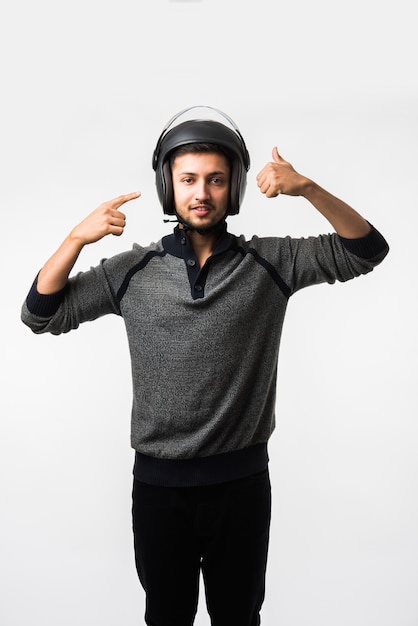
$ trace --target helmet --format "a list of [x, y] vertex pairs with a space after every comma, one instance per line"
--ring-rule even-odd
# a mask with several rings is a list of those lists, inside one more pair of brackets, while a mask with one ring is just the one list
[[226, 149], [231, 158], [231, 172], [230, 201], [226, 215], [238, 214], [245, 192], [247, 180], [247, 174], [250, 164], [250, 158], [242, 136], [236, 125], [227, 115], [212, 107], [202, 107], [216, 112], [230, 124], [231, 129], [223, 123], [212, 119], [190, 119], [173, 126], [174, 122], [180, 117], [189, 112], [201, 107], [190, 107], [179, 112], [167, 123], [158, 140], [153, 155], [152, 166], [156, 173], [156, 184], [158, 196], [164, 213], [170, 215], [175, 214], [172, 178], [169, 160], [170, 153], [177, 148], [188, 144], [204, 142], [218, 145]]

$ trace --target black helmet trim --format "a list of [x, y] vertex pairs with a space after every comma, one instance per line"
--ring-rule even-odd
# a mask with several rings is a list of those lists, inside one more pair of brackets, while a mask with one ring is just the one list
[[175, 215], [174, 198], [171, 171], [168, 158], [171, 152], [181, 146], [194, 143], [210, 143], [224, 147], [231, 156], [231, 181], [230, 200], [227, 215], [233, 215], [238, 213], [245, 193], [247, 178], [247, 174], [250, 164], [249, 155], [241, 134], [236, 125], [227, 115], [212, 107], [205, 107], [216, 111], [228, 121], [232, 128], [228, 128], [225, 124], [209, 119], [194, 119], [183, 122], [171, 128], [172, 124], [183, 114], [198, 107], [190, 107], [177, 114], [167, 123], [158, 140], [153, 155], [153, 168], [156, 173], [156, 186], [159, 199], [165, 214]]

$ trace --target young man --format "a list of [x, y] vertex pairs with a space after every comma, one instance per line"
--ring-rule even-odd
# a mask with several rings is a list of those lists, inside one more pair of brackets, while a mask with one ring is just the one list
[[72, 268], [83, 247], [109, 234], [122, 235], [126, 218], [120, 207], [141, 195], [134, 192], [104, 203], [73, 229], [39, 273], [22, 308], [22, 319], [35, 333], [62, 333], [78, 327], [79, 323], [112, 313], [124, 318], [132, 358], [133, 398], [131, 440], [135, 453], [133, 500], [133, 523], [137, 571], [146, 593], [146, 623], [155, 626], [184, 626], [193, 624], [197, 606], [199, 574], [203, 572], [207, 604], [213, 626], [258, 626], [264, 594], [270, 518], [270, 491], [267, 444], [274, 427], [277, 362], [281, 331], [288, 298], [303, 287], [324, 282], [345, 281], [370, 271], [387, 255], [388, 245], [379, 232], [351, 207], [299, 173], [273, 149], [272, 159], [257, 176], [258, 187], [268, 198], [282, 194], [303, 196], [334, 226], [334, 234], [307, 238], [276, 237], [247, 239], [228, 233], [225, 218], [239, 212], [246, 186], [249, 156], [241, 133], [226, 115], [226, 123], [200, 119], [177, 122], [183, 111], [170, 121], [158, 140], [153, 159], [158, 195], [165, 213], [177, 217], [174, 232], [148, 247], [139, 246], [101, 262], [97, 267], [69, 279]]

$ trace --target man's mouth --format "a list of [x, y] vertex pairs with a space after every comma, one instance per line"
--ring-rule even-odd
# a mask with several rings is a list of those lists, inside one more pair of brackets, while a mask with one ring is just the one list
[[207, 215], [211, 210], [211, 207], [206, 205], [200, 205], [192, 207], [192, 210], [196, 215], [203, 216]]

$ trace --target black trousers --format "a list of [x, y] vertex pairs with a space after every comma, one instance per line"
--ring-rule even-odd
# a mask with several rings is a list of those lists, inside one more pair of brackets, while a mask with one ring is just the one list
[[212, 626], [258, 626], [260, 622], [260, 610], [264, 599], [271, 507], [271, 493], [268, 471], [250, 477], [217, 485], [179, 488], [151, 486], [134, 479], [133, 496], [133, 524], [136, 566], [140, 580], [146, 594], [146, 623], [150, 626], [192, 626], [197, 611], [200, 573], [202, 569], [207, 604]]

